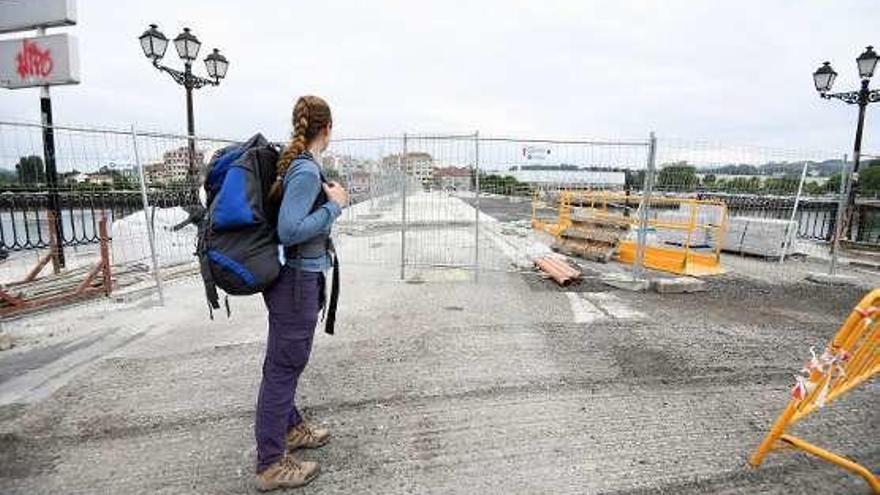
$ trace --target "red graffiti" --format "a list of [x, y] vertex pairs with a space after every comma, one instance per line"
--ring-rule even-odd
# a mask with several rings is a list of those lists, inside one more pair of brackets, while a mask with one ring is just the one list
[[29, 77], [37, 77], [44, 78], [51, 74], [53, 67], [53, 60], [49, 49], [41, 50], [37, 44], [23, 39], [21, 51], [16, 55], [17, 71], [21, 79], [25, 79]]

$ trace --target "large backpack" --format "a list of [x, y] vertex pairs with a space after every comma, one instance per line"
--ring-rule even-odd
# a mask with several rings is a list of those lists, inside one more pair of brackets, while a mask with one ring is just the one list
[[206, 212], [199, 225], [197, 254], [211, 314], [220, 307], [217, 287], [231, 295], [249, 295], [258, 293], [269, 287], [279, 275], [281, 267], [276, 230], [277, 209], [269, 200], [269, 191], [275, 178], [279, 150], [258, 133], [242, 144], [227, 146], [216, 153], [208, 165], [204, 184], [206, 195]]

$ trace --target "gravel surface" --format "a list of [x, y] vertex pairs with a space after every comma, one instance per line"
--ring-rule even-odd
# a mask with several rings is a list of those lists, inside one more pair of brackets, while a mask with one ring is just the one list
[[[630, 321], [609, 320], [586, 325], [573, 323], [564, 293], [535, 275], [487, 274], [479, 282], [394, 283], [357, 269], [357, 284], [352, 269], [337, 336], [320, 335], [299, 395], [307, 415], [333, 428], [334, 442], [304, 456], [322, 461], [324, 474], [302, 493], [793, 493], [866, 493], [862, 480], [799, 454], [772, 454], [760, 470], [748, 468], [744, 461], [786, 402], [792, 371], [802, 363], [808, 346], [824, 342], [860, 293], [854, 291], [804, 289], [792, 293], [743, 280], [717, 281], [705, 294], [673, 295], [613, 293], [647, 317]], [[135, 341], [93, 361], [47, 399], [26, 405], [12, 404], [0, 407], [0, 488], [5, 493], [243, 493], [251, 491], [253, 409], [262, 353], [263, 317], [258, 300], [235, 300], [232, 319], [210, 323], [201, 312], [179, 307], [155, 309], [121, 306], [116, 317], [156, 316], [153, 329]], [[880, 460], [876, 437], [878, 386], [870, 383], [798, 425], [804, 436], [875, 467]], [[196, 283], [170, 287], [170, 300], [196, 302], [199, 296]], [[19, 365], [0, 355], [0, 368]], [[59, 352], [36, 346], [32, 352]]]
[[[397, 281], [397, 265], [379, 262], [345, 265], [337, 336], [317, 335], [311, 363], [302, 379], [298, 399], [307, 417], [331, 427], [333, 439], [327, 446], [301, 455], [322, 462], [322, 476], [299, 493], [668, 493], [703, 494], [869, 493], [864, 481], [826, 463], [792, 452], [773, 452], [759, 470], [748, 467], [745, 461], [788, 400], [793, 373], [805, 362], [810, 345], [823, 346], [865, 290], [854, 287], [827, 287], [804, 283], [775, 283], [732, 274], [710, 279], [707, 292], [692, 294], [628, 293], [601, 286], [592, 275], [582, 286], [561, 289], [535, 273], [484, 272], [476, 283], [468, 270], [408, 269], [408, 283]], [[17, 346], [0, 354], [0, 494], [96, 493], [253, 493], [253, 418], [265, 336], [265, 312], [258, 297], [232, 299], [232, 317], [208, 320], [199, 281], [187, 279], [167, 286], [166, 308], [154, 307], [149, 299], [81, 305], [3, 323]], [[799, 423], [793, 432], [875, 469], [879, 466], [880, 387], [875, 379]], [[601, 316], [589, 323], [575, 323], [572, 301], [600, 305]], [[393, 252], [395, 235], [371, 239]]]

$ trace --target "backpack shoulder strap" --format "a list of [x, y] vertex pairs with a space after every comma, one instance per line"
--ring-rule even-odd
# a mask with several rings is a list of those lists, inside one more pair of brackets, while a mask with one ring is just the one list
[[210, 227], [210, 217], [206, 216], [202, 220], [199, 226], [199, 239], [197, 251], [197, 255], [200, 263], [200, 270], [204, 284], [206, 297], [209, 308], [210, 317], [213, 321], [213, 309], [220, 309], [219, 296], [211, 267], [207, 256], [206, 247], [207, 237]]

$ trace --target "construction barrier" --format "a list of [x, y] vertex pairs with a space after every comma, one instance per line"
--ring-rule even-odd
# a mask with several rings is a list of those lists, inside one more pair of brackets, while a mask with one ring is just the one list
[[[728, 213], [725, 203], [719, 200], [705, 200], [683, 197], [656, 196], [651, 199], [644, 263], [646, 267], [671, 273], [698, 276], [723, 273], [721, 254], [728, 221]], [[538, 199], [533, 202], [533, 228], [547, 232], [556, 238], [556, 247], [568, 253], [606, 262], [613, 254], [621, 263], [635, 263], [637, 244], [634, 233], [640, 228], [636, 208], [641, 204], [641, 196], [607, 191], [560, 191], [558, 202], [558, 216], [554, 223], [538, 218]]]
[[812, 357], [798, 375], [789, 404], [773, 425], [770, 431], [748, 461], [754, 467], [758, 467], [769, 451], [785, 448], [795, 448], [828, 461], [863, 477], [875, 493], [880, 493], [880, 480], [869, 469], [850, 460], [809, 443], [785, 432], [788, 427], [817, 409], [833, 401], [851, 389], [868, 380], [880, 371], [880, 289], [875, 289], [862, 299], [844, 323], [834, 338], [822, 354], [817, 356], [811, 348]]
[[[0, 286], [0, 317], [7, 317], [29, 311], [80, 300], [101, 295], [110, 296], [113, 285], [109, 248], [110, 240], [107, 229], [107, 218], [102, 216], [98, 224], [100, 244], [99, 249], [100, 259], [90, 267], [85, 266], [64, 271], [60, 270], [57, 258], [57, 240], [52, 229], [49, 253], [39, 259], [37, 264], [23, 280]], [[51, 261], [53, 268], [53, 275], [40, 278], [39, 276]], [[53, 221], [54, 215], [49, 211], [49, 221]]]

